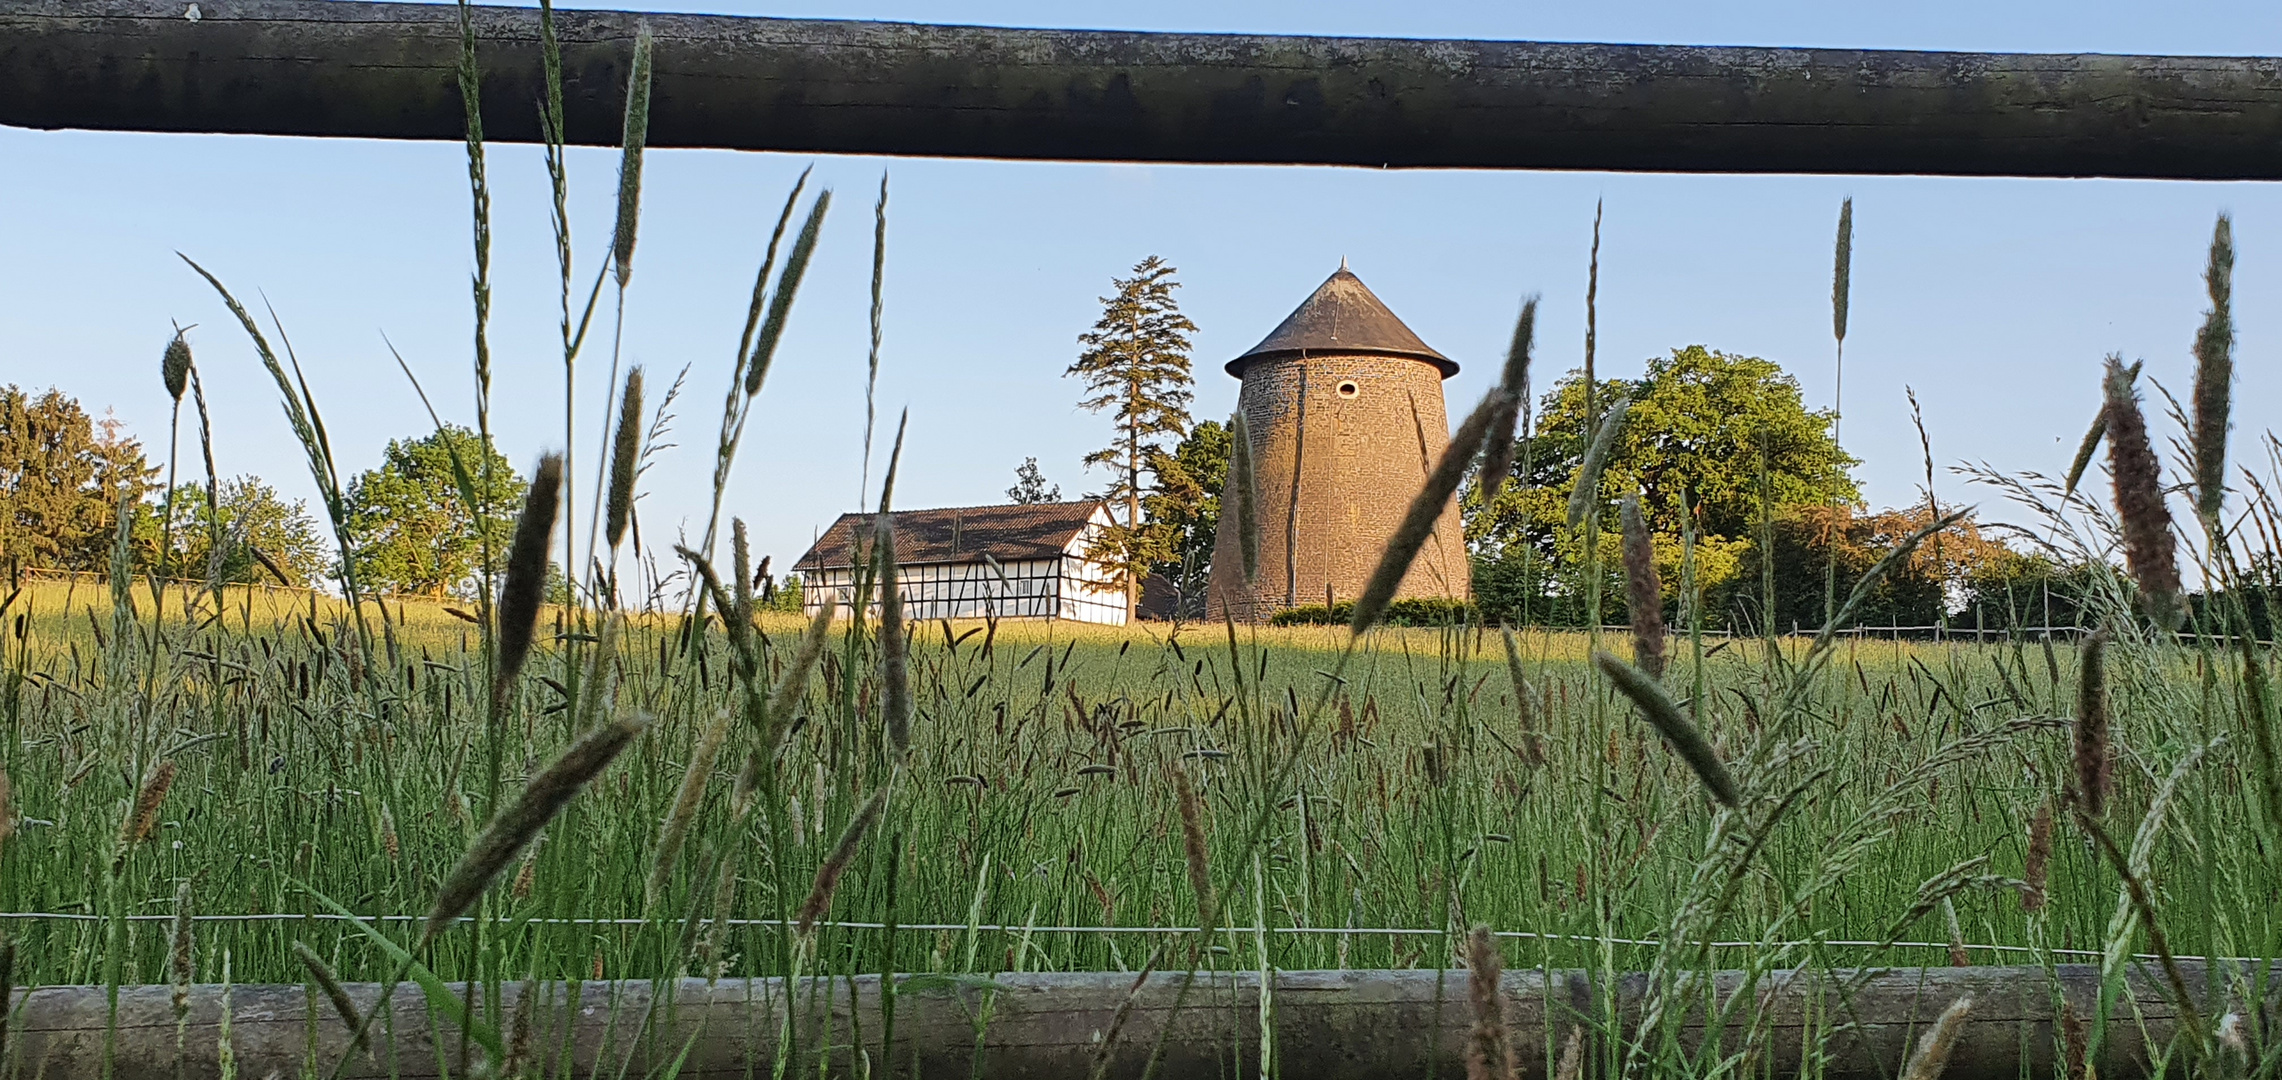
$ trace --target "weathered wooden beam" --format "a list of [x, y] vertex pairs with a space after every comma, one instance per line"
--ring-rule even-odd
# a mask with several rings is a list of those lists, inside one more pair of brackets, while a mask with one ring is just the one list
[[[2282, 62], [2264, 58], [1994, 54], [1037, 30], [567, 10], [558, 15], [566, 69], [568, 140], [604, 146], [618, 141], [626, 64], [638, 21], [647, 18], [658, 40], [650, 140], [655, 146], [989, 158], [1761, 173], [1856, 173], [2241, 179], [2282, 177]], [[0, 0], [0, 123], [27, 127], [458, 140], [464, 128], [454, 73], [461, 35], [455, 7], [335, 0]], [[493, 140], [536, 141], [541, 63], [535, 10], [476, 8], [486, 132]]]
[[[2098, 969], [2064, 965], [2051, 976], [2042, 968], [1895, 969], [1871, 976], [1844, 1001], [1836, 986], [1851, 973], [1780, 973], [1754, 987], [1763, 1042], [1759, 1068], [1786, 1077], [1833, 1026], [1856, 1025], [1823, 1043], [1822, 1077], [1884, 1080], [1894, 1076], [1929, 1023], [1963, 994], [1975, 999], [1945, 1078], [2051, 1076], [2059, 1041], [2055, 995], [2085, 1018], [2097, 1011]], [[970, 1075], [1041, 1078], [1086, 1077], [1113, 1016], [1135, 982], [1126, 972], [999, 975], [995, 989], [921, 979], [899, 992], [894, 1052], [882, 1050], [878, 977], [799, 983], [797, 1044], [811, 1054], [831, 1046], [831, 1076], [852, 1075], [851, 1045], [864, 1045], [876, 1074], [892, 1061], [902, 1075]], [[661, 983], [672, 1001], [653, 1000], [650, 982], [543, 983], [530, 1022], [529, 1059], [570, 1075], [653, 1075], [689, 1046], [682, 1077], [748, 1078], [774, 1061], [785, 1004], [780, 980]], [[1429, 971], [1280, 972], [1273, 988], [1273, 1020], [1283, 1075], [1378, 1080], [1464, 1075], [1467, 974]], [[1146, 982], [1120, 1039], [1109, 1076], [1136, 1078], [1161, 1031], [1168, 1036], [1157, 1076], [1250, 1075], [1257, 1069], [1260, 994], [1254, 975], [1200, 976], [1183, 1010], [1172, 1010], [1181, 974], [1156, 974]], [[300, 1075], [315, 1031], [314, 1061], [325, 1071], [349, 1051], [346, 1029], [324, 998], [301, 986], [240, 986], [231, 991], [232, 1048], [237, 1076]], [[1539, 1080], [1581, 1017], [1592, 1034], [1611, 1009], [1628, 1035], [1637, 1029], [1645, 978], [1635, 974], [1598, 988], [1579, 973], [1507, 973], [1502, 989], [1525, 1076]], [[121, 992], [115, 1050], [118, 1080], [211, 1080], [219, 1076], [220, 986], [194, 987], [177, 1071], [178, 1027], [166, 986], [128, 988]], [[76, 1080], [100, 1075], [107, 1005], [100, 987], [62, 987], [29, 992], [7, 1041], [14, 1075]], [[343, 1075], [366, 1080], [437, 1077], [440, 1060], [459, 1074], [463, 1041], [455, 1028], [437, 1026], [417, 990], [402, 986], [372, 1053], [353, 1053]], [[2095, 1063], [2106, 1080], [2142, 1077], [2176, 1032], [2174, 1010], [2152, 979], [2135, 974], [2112, 1010], [2107, 1045]], [[1708, 1023], [1700, 1007], [1682, 1020], [1681, 1043], [1701, 1046]], [[1723, 1037], [1730, 1053], [1744, 1044], [1745, 1007]], [[503, 986], [501, 1016], [513, 1018], [524, 988]], [[347, 991], [367, 1010], [379, 988], [359, 983]], [[1723, 1002], [1741, 987], [1739, 974], [1715, 979]], [[2187, 982], [2206, 987], [2205, 970], [2193, 966]]]

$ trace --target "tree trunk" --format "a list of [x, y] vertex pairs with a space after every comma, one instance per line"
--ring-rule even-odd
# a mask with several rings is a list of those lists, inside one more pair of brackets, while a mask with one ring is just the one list
[[[657, 35], [649, 146], [1067, 160], [1332, 164], [1357, 166], [2256, 179], [2282, 178], [2282, 62], [2255, 58], [1947, 53], [1829, 49], [1651, 46], [1046, 30], [560, 10], [568, 142], [612, 147], [620, 141], [625, 78], [637, 25], [646, 20]], [[457, 140], [465, 134], [455, 74], [461, 36], [454, 6], [319, 0], [0, 0], [0, 122], [23, 127]], [[536, 11], [476, 7], [486, 136], [496, 141], [537, 142], [541, 68]]]

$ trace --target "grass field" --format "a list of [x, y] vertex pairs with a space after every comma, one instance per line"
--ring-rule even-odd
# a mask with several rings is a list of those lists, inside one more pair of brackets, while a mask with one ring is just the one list
[[[1716, 963], [1946, 963], [1947, 949], [1825, 944], [1895, 941], [2018, 946], [2019, 953], [1968, 950], [1975, 962], [2033, 962], [2053, 949], [2145, 948], [2131, 928], [2116, 938], [2117, 880], [2081, 842], [2055, 844], [2043, 911], [2023, 906], [2029, 821], [2067, 786], [2078, 661], [2071, 645], [1851, 642], [1790, 703], [1763, 642], [1712, 644], [1696, 716], [1756, 800], [1804, 787], [1716, 922], [1685, 923], [1730, 815], [1584, 663], [1584, 634], [1518, 635], [1529, 708], [1520, 710], [1500, 638], [1483, 630], [1381, 630], [1338, 668], [1345, 630], [1154, 626], [1134, 631], [1010, 623], [915, 627], [910, 658], [916, 717], [908, 776], [831, 902], [833, 920], [951, 926], [896, 935], [897, 970], [1113, 969], [1135, 965], [1162, 936], [1139, 929], [1196, 925], [1170, 769], [1182, 762], [1201, 788], [1223, 923], [1324, 931], [1270, 936], [1268, 963], [1287, 968], [1439, 965], [1468, 924], [1547, 936], [1511, 943], [1514, 963], [1641, 969], [1659, 950], [1593, 941], [1694, 936], [1758, 944], [1719, 950]], [[16, 829], [0, 862], [0, 909], [90, 917], [16, 922], [20, 981], [101, 982], [113, 957], [125, 981], [165, 981], [177, 886], [206, 914], [320, 914], [327, 897], [362, 915], [421, 915], [486, 816], [482, 663], [456, 619], [419, 602], [396, 608], [396, 646], [363, 659], [341, 605], [229, 593], [219, 623], [175, 614], [154, 622], [147, 585], [131, 584], [125, 635], [110, 600], [50, 583], [29, 589], [3, 678]], [[732, 723], [667, 889], [645, 902], [661, 830], [705, 726], [735, 704], [719, 630], [685, 662], [666, 618], [632, 621], [610, 667], [620, 708], [653, 717], [637, 743], [494, 893], [483, 961], [448, 936], [430, 963], [448, 978], [490, 969], [548, 975], [782, 972], [785, 935], [766, 925], [684, 934], [688, 916], [776, 919], [797, 906], [850, 813], [886, 780], [873, 637], [850, 625], [837, 636], [780, 757], [781, 811], [732, 826], [731, 784], [754, 734]], [[2141, 844], [2172, 948], [2197, 955], [2282, 955], [2282, 935], [2251, 765], [2217, 737], [2240, 730], [2233, 703], [2196, 675], [2227, 659], [2138, 644], [2113, 653], [2118, 830], [2136, 827], [2175, 770], [2195, 758]], [[352, 927], [275, 921], [200, 926], [201, 969], [229, 949], [240, 980], [298, 980], [291, 940], [311, 941], [348, 977], [384, 978], [387, 961]], [[501, 757], [509, 789], [573, 737], [563, 693], [596, 646], [570, 637], [541, 647], [521, 688]], [[877, 971], [885, 931], [824, 929], [815, 964]], [[123, 850], [120, 839], [145, 773], [174, 766], [151, 840]], [[761, 626], [780, 665], [800, 622], [783, 616]], [[1224, 962], [1257, 966], [1250, 933], [1234, 933]], [[1132, 934], [1074, 934], [1026, 927], [1137, 927]], [[1699, 675], [1684, 659], [1668, 682], [1686, 689]]]

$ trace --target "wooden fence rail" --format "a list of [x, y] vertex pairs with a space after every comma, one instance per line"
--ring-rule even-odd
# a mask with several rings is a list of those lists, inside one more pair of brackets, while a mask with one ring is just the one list
[[[1964, 994], [1974, 998], [1946, 1078], [2049, 1076], [2062, 1046], [2056, 999], [2088, 1018], [2097, 1008], [2099, 975], [2096, 967], [1887, 969], [1841, 995], [1848, 972], [1779, 972], [1754, 988], [1764, 1042], [1753, 1075], [1794, 1075], [1823, 1032], [1851, 1023], [1826, 1043], [1820, 1076], [1891, 1079], [1932, 1020]], [[807, 980], [794, 1006], [799, 1047], [831, 1049], [827, 1076], [854, 1075], [853, 1046], [863, 1046], [877, 1075], [967, 1076], [1038, 1078], [1085, 1077], [1135, 977], [1127, 973], [1001, 974], [989, 985], [904, 976], [892, 1051], [881, 1048], [879, 978]], [[766, 1074], [774, 1059], [785, 1006], [782, 980], [656, 983], [670, 1000], [654, 1000], [651, 982], [541, 983], [528, 1044], [535, 1075], [655, 1075], [687, 1049], [681, 1077], [724, 1078]], [[1285, 1076], [1384, 1080], [1465, 1075], [1467, 973], [1412, 971], [1281, 971], [1270, 994], [1275, 1049]], [[1261, 996], [1256, 975], [1200, 975], [1183, 1009], [1172, 1008], [1183, 975], [1159, 973], [1145, 981], [1114, 1052], [1109, 1076], [1137, 1077], [1161, 1032], [1167, 1037], [1158, 1076], [1258, 1075]], [[301, 1075], [305, 1059], [327, 1069], [349, 1051], [345, 1026], [315, 990], [293, 986], [239, 986], [231, 991], [231, 1042], [237, 1076]], [[1592, 1033], [1612, 1011], [1628, 1037], [1639, 1024], [1645, 976], [1631, 975], [1599, 987], [1579, 973], [1528, 971], [1504, 977], [1505, 1008], [1526, 1078], [1541, 1079], [1580, 1019]], [[121, 1080], [215, 1080], [223, 988], [193, 987], [177, 1073], [178, 1031], [168, 986], [130, 987], [120, 993], [114, 1075]], [[107, 1005], [101, 987], [59, 987], [24, 994], [6, 1050], [17, 1075], [72, 1080], [100, 1075]], [[465, 1069], [459, 1032], [438, 1025], [418, 990], [400, 987], [372, 1052], [351, 1054], [345, 1077], [418, 1079]], [[2172, 1004], [2147, 973], [2134, 973], [2110, 1014], [2106, 1047], [2093, 1063], [2104, 1080], [2144, 1077], [2178, 1028]], [[1682, 1046], [1701, 1046], [1709, 1026], [1700, 1007], [1679, 1022]], [[2198, 1005], [2206, 1021], [2246, 1006], [2222, 989]], [[2241, 1029], [2271, 1032], [2275, 1003], [2269, 998]], [[508, 984], [497, 1016], [514, 1017], [524, 986]], [[2189, 963], [2189, 985], [2206, 988], [2222, 972]], [[1714, 980], [1723, 1002], [1736, 994], [1742, 976], [1729, 971]], [[355, 983], [347, 994], [368, 1010], [379, 988]], [[1723, 1034], [1731, 1051], [1745, 1043], [1740, 1019]], [[1592, 1037], [1584, 1057], [1598, 1063], [1610, 1047]]]
[[[569, 142], [616, 144], [632, 37], [645, 19], [656, 32], [655, 92], [648, 136], [654, 146], [988, 158], [1760, 173], [1855, 173], [2241, 179], [2282, 178], [2282, 61], [2264, 58], [1999, 54], [1044, 30], [597, 11], [560, 11]], [[465, 134], [455, 74], [462, 33], [454, 6], [335, 0], [0, 0], [0, 123], [25, 127], [456, 140]], [[534, 9], [476, 7], [486, 134], [494, 140], [537, 141], [542, 64]]]

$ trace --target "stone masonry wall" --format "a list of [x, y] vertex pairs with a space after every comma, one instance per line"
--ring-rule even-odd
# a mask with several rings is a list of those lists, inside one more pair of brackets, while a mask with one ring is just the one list
[[[1217, 533], [1208, 603], [1209, 618], [1228, 610], [1241, 620], [1263, 620], [1287, 606], [1324, 603], [1327, 590], [1338, 600], [1351, 600], [1360, 595], [1383, 550], [1449, 441], [1440, 370], [1430, 363], [1408, 358], [1348, 354], [1265, 360], [1247, 367], [1238, 401], [1252, 434], [1261, 505], [1257, 508], [1261, 537], [1258, 579], [1248, 588], [1243, 581], [1237, 523], [1230, 515]], [[1468, 597], [1470, 581], [1458, 509], [1453, 499], [1397, 592], [1398, 597]], [[1292, 513], [1295, 466], [1299, 497], [1296, 516]]]

